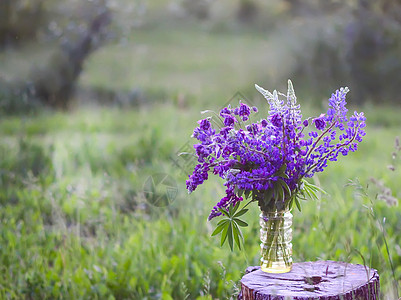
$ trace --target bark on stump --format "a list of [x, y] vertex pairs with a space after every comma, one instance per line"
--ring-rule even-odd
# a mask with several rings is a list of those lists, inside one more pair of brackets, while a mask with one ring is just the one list
[[261, 271], [259, 267], [248, 267], [245, 274], [241, 280], [241, 291], [237, 298], [240, 300], [284, 300], [288, 299], [303, 300], [379, 300], [379, 276], [376, 270], [360, 265], [331, 261], [318, 261], [310, 262], [294, 263], [292, 269], [289, 273], [277, 274], [271, 274]]

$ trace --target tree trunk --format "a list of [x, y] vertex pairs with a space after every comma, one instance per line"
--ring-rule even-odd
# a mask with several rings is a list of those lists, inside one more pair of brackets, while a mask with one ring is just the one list
[[50, 106], [65, 108], [67, 105], [83, 66], [85, 59], [96, 50], [102, 40], [102, 30], [111, 22], [111, 12], [107, 9], [105, 9], [100, 13], [89, 23], [88, 30], [76, 41], [71, 41], [66, 45], [62, 45], [60, 50], [51, 58], [48, 66], [41, 70], [34, 70], [32, 86], [31, 88], [34, 92], [34, 96], [43, 103]]
[[283, 300], [287, 299], [306, 300], [379, 300], [379, 276], [376, 270], [361, 265], [349, 264], [343, 262], [327, 261], [294, 263], [291, 272], [280, 274], [273, 274], [265, 273], [258, 267], [251, 267], [247, 268], [246, 273], [241, 280], [241, 291], [238, 297], [239, 300]]

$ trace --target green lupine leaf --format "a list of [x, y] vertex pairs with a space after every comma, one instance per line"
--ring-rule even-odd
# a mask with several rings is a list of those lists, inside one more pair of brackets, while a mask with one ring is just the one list
[[284, 192], [280, 185], [281, 184], [275, 186], [275, 187], [277, 191], [278, 199], [283, 200], [284, 200]]
[[243, 243], [244, 243], [244, 238], [241, 230], [237, 224], [236, 223], [232, 223], [235, 224], [233, 225], [237, 227], [239, 235]]
[[231, 217], [233, 213], [232, 214], [233, 209], [233, 205], [231, 203], [228, 210], [229, 217]]
[[296, 205], [299, 211], [301, 212], [301, 207], [298, 199], [296, 196], [295, 201]]
[[217, 223], [217, 227], [218, 226], [223, 223], [228, 221], [230, 219], [225, 218], [221, 220]]
[[281, 176], [283, 173], [284, 175], [287, 168], [287, 165], [284, 163], [279, 169], [276, 173], [278, 176]]
[[223, 223], [222, 223], [216, 227], [216, 228], [211, 235], [211, 236], [215, 236], [216, 235], [222, 231], [223, 231], [224, 228], [228, 226], [229, 220], [227, 219], [223, 220], [222, 219]]
[[239, 189], [237, 194], [238, 196], [239, 197], [240, 197], [244, 194], [244, 190], [243, 189]]
[[272, 197], [276, 200], [277, 200], [279, 196], [278, 195], [278, 188], [277, 183], [275, 183], [272, 188], [273, 190], [273, 195]]
[[275, 174], [277, 176], [288, 179], [290, 177], [284, 172], [286, 172], [287, 166], [286, 164], [283, 164], [280, 168]]
[[249, 209], [242, 209], [236, 213], [233, 217], [236, 218], [245, 214]]
[[326, 194], [326, 193], [324, 190], [317, 186], [308, 182], [307, 180], [303, 179], [302, 182], [303, 190], [310, 198], [314, 200], [318, 200], [319, 198], [317, 195], [317, 193], [321, 193]]
[[239, 230], [238, 225], [237, 227], [235, 223], [233, 223], [233, 232], [234, 240], [240, 250], [241, 250], [241, 248], [239, 236], [239, 232], [238, 232]]
[[228, 232], [229, 226], [230, 228], [231, 223], [229, 221], [228, 226], [225, 226], [222, 232], [221, 237], [221, 245], [222, 247], [225, 242], [227, 238]]
[[228, 237], [228, 240], [231, 251], [233, 251], [233, 228], [231, 223], [230, 222], [227, 233]]
[[312, 184], [305, 180], [305, 181], [310, 188], [311, 189], [315, 191], [316, 192], [320, 192], [324, 194], [326, 194], [326, 192], [321, 188], [313, 184]]
[[318, 199], [318, 198], [315, 192], [312, 190], [307, 186], [305, 187], [305, 191], [312, 200], [314, 200]]
[[289, 202], [289, 208], [291, 211], [294, 201], [294, 196], [292, 196]]
[[218, 208], [219, 211], [227, 217], [230, 218], [229, 213], [223, 208]]
[[291, 191], [288, 185], [284, 180], [280, 179], [279, 180], [280, 184], [281, 184], [283, 190], [285, 190], [283, 191], [287, 193], [287, 195], [291, 196]]
[[284, 174], [280, 174], [280, 177], [287, 179], [289, 179], [289, 176], [287, 174], [283, 173]]
[[[233, 216], [236, 212], [238, 209], [240, 205], [240, 202], [238, 201], [232, 210], [232, 213], [231, 211], [230, 216]], [[230, 207], [232, 206], [231, 204]]]
[[315, 192], [318, 192], [319, 190], [320, 189], [316, 186], [312, 184], [309, 183], [305, 186], [307, 186], [307, 188]]
[[230, 205], [229, 210], [224, 209], [219, 207], [219, 211], [223, 213], [227, 218], [219, 221], [215, 230], [213, 231], [212, 236], [218, 235], [221, 231], [221, 247], [228, 240], [231, 251], [233, 250], [234, 241], [238, 246], [241, 251], [240, 241], [239, 238], [241, 237], [243, 239], [242, 233], [239, 227], [245, 227], [249, 225], [238, 218], [240, 216], [246, 213], [249, 210], [244, 208], [238, 211], [240, 206], [240, 202], [236, 202], [238, 203], [234, 206]]
[[262, 211], [268, 210], [269, 209], [269, 205], [272, 201], [273, 200], [274, 186], [273, 187], [269, 189], [264, 191], [264, 193], [259, 192], [259, 190], [257, 194], [254, 193], [254, 198], [256, 195], [256, 201], [257, 199], [259, 203], [258, 203]]
[[238, 219], [239, 218], [235, 218], [234, 217], [233, 222], [238, 224], [239, 226], [243, 227], [247, 227], [248, 225], [247, 223], [242, 220]]
[[306, 196], [304, 192], [302, 191], [303, 192], [299, 192], [296, 197], [299, 199], [304, 200], [306, 200]]
[[270, 188], [266, 190], [265, 189], [264, 196], [265, 204], [267, 205], [272, 199], [273, 197], [274, 189]]
[[302, 192], [308, 196], [308, 197], [313, 198], [313, 195], [311, 194], [311, 190], [309, 189], [307, 185], [305, 185], [302, 191], [304, 191]]
[[247, 190], [246, 189], [245, 194], [246, 199], [248, 199], [251, 193], [251, 190]]
[[313, 200], [318, 200], [318, 196], [317, 195], [314, 191], [310, 191], [312, 201]]

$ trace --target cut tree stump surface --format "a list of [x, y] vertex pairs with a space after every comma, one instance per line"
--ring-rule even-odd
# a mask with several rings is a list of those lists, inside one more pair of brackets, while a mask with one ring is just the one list
[[245, 274], [241, 280], [241, 291], [238, 297], [239, 300], [279, 300], [284, 299], [307, 300], [311, 299], [324, 300], [379, 300], [379, 276], [376, 270], [357, 264], [348, 264], [343, 262], [329, 261], [310, 262], [294, 263], [291, 272], [280, 274], [271, 274], [261, 271], [260, 267], [248, 267]]

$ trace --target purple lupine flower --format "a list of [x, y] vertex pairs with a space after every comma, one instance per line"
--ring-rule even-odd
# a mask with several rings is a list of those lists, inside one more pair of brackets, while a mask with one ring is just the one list
[[321, 130], [325, 129], [326, 125], [326, 122], [324, 118], [324, 114], [322, 114], [317, 118], [313, 119], [313, 123], [315, 123], [316, 129]]
[[271, 122], [273, 126], [277, 127], [281, 127], [282, 125], [282, 118], [280, 114], [277, 113], [271, 116]]
[[329, 100], [329, 108], [326, 115], [326, 121], [330, 122], [336, 119], [341, 122], [346, 121], [346, 115], [348, 110], [346, 107], [347, 102], [346, 101], [346, 95], [349, 91], [350, 90], [346, 87], [342, 88], [331, 95], [331, 97]]
[[227, 138], [229, 133], [232, 128], [233, 127], [227, 127], [229, 126], [221, 128], [220, 133], [219, 133], [225, 141]]
[[236, 120], [235, 117], [234, 117], [230, 115], [224, 115], [224, 125], [227, 126], [231, 126], [229, 127], [233, 126]]
[[309, 134], [309, 136], [313, 138], [317, 138], [319, 135], [317, 132], [313, 131], [312, 130]]
[[[316, 128], [304, 135], [303, 130], [309, 126], [310, 118], [303, 120], [300, 109], [294, 94], [290, 94], [286, 100], [280, 99], [280, 93], [275, 92], [271, 93], [258, 87], [270, 104], [270, 111], [265, 115], [269, 116], [256, 123], [241, 124], [239, 129], [235, 129], [234, 125], [237, 120], [234, 116], [239, 116], [244, 122], [248, 121], [250, 114], [258, 111], [255, 107], [251, 108], [242, 102], [236, 108], [226, 107], [219, 112], [225, 126], [216, 130], [212, 128], [210, 119], [199, 120], [199, 126], [195, 128], [193, 136], [200, 142], [194, 146], [199, 163], [195, 168], [186, 183], [189, 192], [193, 191], [208, 178], [208, 173], [211, 172], [225, 180], [226, 194], [216, 205], [212, 210], [209, 219], [221, 215], [219, 208], [227, 209], [231, 205], [243, 200], [235, 193], [236, 189], [255, 192], [271, 189], [278, 180], [284, 181], [293, 192], [297, 192], [301, 187], [301, 179], [311, 177], [317, 172], [322, 172], [327, 166], [329, 161], [337, 161], [340, 154], [344, 156], [355, 151], [365, 135], [364, 127], [366, 119], [363, 113], [355, 113], [348, 118], [345, 98], [348, 88], [341, 88], [331, 95], [327, 112], [312, 120]], [[285, 175], [282, 177], [277, 173], [285, 163]]]
[[240, 105], [238, 115], [241, 116], [243, 121], [246, 121], [250, 118], [248, 118], [251, 112], [251, 110], [249, 106], [243, 103], [240, 103]]
[[190, 193], [194, 191], [197, 187], [197, 186], [201, 184], [206, 180], [208, 179], [209, 164], [205, 163], [203, 164], [198, 164], [195, 168], [193, 174], [189, 176], [189, 178], [186, 182], [186, 184], [187, 188]]
[[267, 127], [268, 125], [268, 123], [266, 119], [262, 119], [264, 120], [261, 120], [261, 123], [262, 127]]
[[220, 112], [220, 116], [228, 115], [231, 114], [231, 109], [227, 107], [224, 107]]
[[202, 119], [204, 120], [200, 120], [198, 123], [200, 124], [200, 128], [205, 131], [209, 129], [211, 126], [211, 124], [209, 120], [207, 119]]
[[221, 212], [217, 209], [222, 208], [226, 209], [231, 205], [229, 204], [235, 205], [238, 201], [242, 201], [243, 199], [242, 197], [238, 197], [234, 192], [234, 188], [233, 186], [229, 186], [226, 190], [226, 196], [221, 199], [217, 204], [218, 205], [214, 206], [208, 218], [208, 220], [210, 220], [215, 217], [221, 215]]

